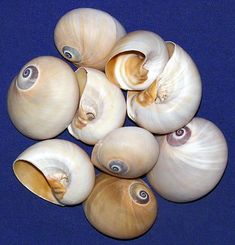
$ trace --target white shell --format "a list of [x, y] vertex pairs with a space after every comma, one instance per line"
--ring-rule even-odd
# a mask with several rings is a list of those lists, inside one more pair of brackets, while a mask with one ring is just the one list
[[56, 139], [48, 140], [37, 143], [25, 150], [14, 162], [13, 167], [14, 172], [19, 181], [27, 188], [35, 194], [48, 201], [60, 205], [74, 205], [83, 202], [91, 192], [95, 182], [95, 175], [94, 168], [86, 152], [76, 145], [68, 141]]
[[109, 61], [107, 63], [105, 69], [106, 74], [110, 81], [118, 85], [123, 89], [128, 90], [142, 90], [148, 87], [157, 77], [163, 70], [169, 58], [167, 48], [164, 42], [161, 37], [156, 34], [152, 32], [146, 31], [137, 31], [129, 33], [117, 42], [110, 55]]
[[119, 39], [126, 34], [125, 30], [117, 20], [106, 12], [100, 10], [88, 8], [78, 8], [80, 9], [75, 9], [65, 14], [58, 22], [55, 29], [54, 36], [55, 43], [60, 53], [66, 58], [72, 62], [77, 66], [87, 66], [103, 70], [109, 54], [116, 42]]
[[186, 202], [195, 200], [209, 193], [217, 184], [223, 175], [227, 162], [228, 151], [226, 141], [221, 131], [210, 121], [200, 118], [194, 118], [186, 127], [166, 136], [157, 137], [160, 145], [160, 153], [157, 163], [152, 170], [148, 173], [147, 177], [150, 183], [158, 193], [168, 200], [176, 202]]
[[98, 142], [93, 149], [92, 156], [92, 163], [103, 171], [115, 176], [123, 178], [136, 178], [145, 174], [151, 170], [155, 164], [158, 158], [159, 152], [159, 147], [157, 142], [152, 134], [146, 130], [138, 127], [123, 127], [114, 130]]
[[61, 60], [55, 57], [43, 56], [34, 59], [27, 63], [21, 70], [17, 77], [12, 82], [8, 94], [8, 112], [11, 119], [16, 128], [23, 134], [34, 139], [48, 139], [56, 136], [66, 129], [71, 122], [75, 114], [78, 105], [79, 97], [79, 90], [75, 74], [68, 64]]
[[88, 144], [94, 144], [103, 137], [114, 129], [121, 127], [124, 123], [125, 118], [126, 114], [126, 104], [124, 96], [121, 90], [116, 86], [109, 82], [104, 73], [100, 71], [90, 68], [79, 68], [76, 72], [77, 78], [80, 88], [81, 93], [81, 97], [78, 110], [71, 124], [68, 128], [70, 134], [76, 138]]
[[156, 81], [147, 89], [141, 92], [128, 92], [127, 103], [127, 110], [128, 116], [140, 126], [148, 130], [153, 133], [164, 134], [175, 131], [188, 123], [194, 116], [199, 106], [201, 99], [201, 81], [199, 73], [196, 66], [189, 55], [180, 47], [178, 45], [171, 42], [167, 42], [170, 58], [163, 71], [158, 77]]

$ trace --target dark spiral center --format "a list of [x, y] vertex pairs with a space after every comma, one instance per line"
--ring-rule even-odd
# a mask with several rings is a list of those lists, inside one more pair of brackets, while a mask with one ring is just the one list
[[78, 51], [74, 48], [69, 46], [64, 46], [62, 50], [63, 53], [66, 58], [74, 62], [80, 62], [80, 55]]
[[186, 142], [190, 139], [191, 135], [191, 129], [189, 127], [185, 126], [184, 128], [179, 129], [173, 133], [167, 135], [166, 138], [169, 145], [174, 146], [180, 146], [186, 144]]
[[146, 190], [143, 189], [143, 184], [139, 183], [135, 183], [130, 186], [130, 194], [132, 198], [136, 203], [141, 204], [146, 204], [150, 201], [150, 197]]
[[86, 113], [87, 118], [89, 121], [93, 121], [91, 120], [95, 119], [95, 115], [91, 112], [88, 112], [89, 113]]
[[142, 189], [139, 193], [140, 198], [142, 198], [144, 200], [149, 199], [149, 196], [147, 192], [143, 190]]
[[128, 168], [125, 163], [119, 160], [113, 160], [107, 165], [109, 166], [109, 170], [114, 173], [121, 174], [119, 175], [124, 175], [128, 170]]
[[16, 82], [18, 87], [23, 90], [28, 89], [34, 85], [34, 84], [37, 80], [39, 75], [39, 71], [37, 67], [32, 65], [31, 65], [29, 66], [28, 66], [21, 72], [19, 74]]
[[64, 55], [69, 59], [73, 58], [72, 57], [72, 55], [68, 52], [66, 52], [68, 51], [64, 52]]
[[121, 170], [119, 166], [117, 166], [113, 165], [111, 168], [112, 171], [115, 172], [119, 172]]
[[179, 129], [175, 132], [176, 136], [182, 136], [184, 133], [184, 129], [182, 128], [180, 129]]
[[23, 72], [23, 78], [25, 78], [29, 77], [31, 72], [30, 68], [26, 68]]

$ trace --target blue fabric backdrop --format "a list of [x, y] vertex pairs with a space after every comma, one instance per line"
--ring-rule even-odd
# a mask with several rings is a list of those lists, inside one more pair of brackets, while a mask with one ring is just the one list
[[[107, 11], [118, 19], [125, 27], [128, 32], [140, 29], [144, 29], [158, 33], [164, 40], [171, 40], [179, 44], [191, 55], [198, 67], [203, 81], [203, 98], [198, 115], [214, 122], [223, 132], [228, 142], [229, 148], [229, 159], [228, 166], [222, 180], [215, 190], [201, 200], [187, 204], [176, 204], [166, 201], [156, 194], [158, 199], [159, 207], [158, 219], [150, 231], [140, 238], [125, 242], [129, 244], [150, 244], [179, 245], [183, 244], [228, 245], [235, 244], [235, 184], [234, 151], [235, 143], [234, 138], [235, 126], [234, 105], [235, 87], [234, 83], [235, 71], [234, 63], [235, 25], [235, 0], [181, 1], [169, 0], [163, 1], [137, 0], [133, 1], [113, 0], [93, 1], [89, 0], [26, 1], [0, 0], [0, 7], [0, 118], [1, 123], [0, 132], [1, 137], [0, 146], [0, 245], [25, 244], [119, 244], [123, 242], [106, 237], [91, 227], [85, 218], [81, 205], [69, 208], [62, 208], [44, 201], [25, 189], [16, 179], [12, 171], [12, 162], [26, 148], [36, 142], [20, 134], [10, 122], [7, 112], [6, 104], [7, 92], [11, 81], [25, 63], [36, 56], [49, 55], [61, 57], [54, 46], [53, 37], [54, 28], [59, 18], [69, 10], [80, 7], [91, 7]], [[92, 148], [88, 147], [72, 138], [67, 131], [57, 137], [69, 140], [81, 146], [90, 154]], [[126, 125], [133, 125], [128, 119]]]

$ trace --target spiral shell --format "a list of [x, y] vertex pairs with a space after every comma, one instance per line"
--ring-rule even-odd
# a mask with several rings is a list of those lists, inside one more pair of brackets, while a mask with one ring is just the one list
[[62, 55], [77, 66], [85, 66], [103, 70], [109, 54], [118, 39], [119, 40], [126, 33], [121, 24], [113, 17], [104, 11], [88, 8], [78, 8], [80, 9], [75, 9], [65, 14], [57, 23], [54, 34], [54, 38], [57, 48]]
[[51, 140], [48, 140], [37, 143], [27, 149], [14, 161], [13, 168], [15, 174], [18, 179], [25, 187], [38, 196], [48, 201], [62, 206], [67, 205], [74, 205], [83, 202], [91, 192], [95, 182], [95, 173], [94, 168], [86, 152], [76, 145], [64, 140], [55, 139]]
[[157, 213], [157, 202], [154, 195], [147, 185], [140, 179], [131, 180], [118, 178], [104, 174], [100, 174], [96, 179], [95, 187], [87, 199], [84, 203], [84, 211], [88, 220], [96, 229], [105, 234], [112, 237], [122, 239], [127, 239], [134, 238], [143, 234], [151, 227], [155, 220]]
[[223, 174], [227, 163], [228, 151], [226, 141], [221, 131], [211, 122], [205, 119], [199, 118], [194, 118], [189, 124], [173, 133], [164, 136], [156, 137], [160, 145], [160, 153], [157, 163], [152, 170], [148, 173], [147, 177], [150, 183], [158, 193], [168, 200], [178, 202], [186, 202], [195, 200], [207, 194], [217, 185]]
[[79, 90], [74, 72], [67, 64], [58, 58], [47, 56], [42, 56], [34, 59], [27, 63], [21, 70], [17, 77], [12, 82], [8, 94], [8, 112], [12, 122], [21, 133], [33, 139], [48, 139], [56, 136], [68, 127], [74, 116], [78, 105], [79, 97]]
[[141, 176], [145, 174], [151, 170], [157, 161], [159, 153], [159, 148], [158, 143], [155, 139], [153, 135], [146, 130], [138, 127], [123, 127], [114, 130], [98, 142], [93, 149], [92, 156], [92, 163], [101, 170], [106, 172], [112, 175], [124, 178], [136, 178]]
[[193, 117], [198, 109], [201, 99], [201, 81], [199, 73], [196, 66], [189, 55], [180, 47], [176, 44], [172, 42], [167, 42], [167, 46], [170, 58], [161, 74], [157, 78], [148, 88], [141, 92], [133, 91], [128, 92], [127, 103], [127, 110], [128, 116], [140, 126], [148, 130], [153, 133], [164, 134], [172, 132], [186, 125]]
[[104, 73], [95, 69], [89, 68], [79, 68], [76, 72], [76, 74], [80, 89], [81, 93], [81, 97], [78, 110], [72, 122], [69, 126], [68, 129], [71, 135], [80, 140], [88, 144], [94, 144], [103, 137], [114, 129], [121, 127], [124, 123], [125, 118], [126, 114], [126, 104], [125, 99], [120, 89], [116, 86], [109, 82]]
[[166, 45], [162, 38], [156, 34], [148, 31], [137, 31], [129, 33], [117, 42], [110, 55], [109, 61], [107, 63], [105, 69], [106, 74], [110, 81], [121, 87], [122, 89], [129, 90], [142, 90], [146, 88], [151, 85], [151, 84], [163, 70], [169, 58]]

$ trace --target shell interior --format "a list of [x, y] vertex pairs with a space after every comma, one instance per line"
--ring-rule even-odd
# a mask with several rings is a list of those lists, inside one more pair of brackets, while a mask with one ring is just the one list
[[120, 70], [124, 70], [125, 71], [125, 75], [121, 72], [119, 76], [121, 76], [121, 80], [126, 80], [132, 85], [136, 85], [144, 83], [148, 78], [148, 71], [144, 67], [145, 60], [146, 58], [144, 54], [138, 51], [132, 50], [134, 51], [126, 51], [116, 55], [107, 63], [107, 67], [106, 72], [107, 76], [111, 81], [116, 83], [117, 85], [118, 83], [115, 73], [115, 66], [119, 66]]
[[58, 202], [53, 193], [51, 186], [46, 178], [40, 170], [34, 166], [30, 162], [23, 160], [17, 160], [14, 164], [13, 168], [15, 174], [18, 179], [25, 187], [38, 196], [50, 202], [57, 204], [62, 205], [62, 204]]

